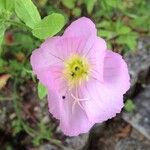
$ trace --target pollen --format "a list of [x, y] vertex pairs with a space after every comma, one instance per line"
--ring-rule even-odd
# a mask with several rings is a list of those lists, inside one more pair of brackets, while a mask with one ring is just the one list
[[68, 84], [70, 88], [73, 88], [74, 86], [78, 86], [82, 84], [83, 82], [88, 81], [90, 73], [90, 65], [86, 57], [78, 55], [79, 54], [74, 54], [69, 57], [69, 58], [65, 60], [64, 65], [64, 69], [63, 73], [64, 77], [67, 81]]

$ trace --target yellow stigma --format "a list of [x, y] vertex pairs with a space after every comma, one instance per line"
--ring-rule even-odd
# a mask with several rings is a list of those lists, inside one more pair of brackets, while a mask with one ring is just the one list
[[75, 54], [71, 55], [66, 61], [65, 59], [64, 65], [64, 69], [63, 73], [64, 77], [67, 81], [70, 88], [73, 88], [75, 86], [81, 85], [83, 82], [88, 80], [89, 79], [90, 67], [88, 60], [83, 56], [81, 56], [77, 54]]

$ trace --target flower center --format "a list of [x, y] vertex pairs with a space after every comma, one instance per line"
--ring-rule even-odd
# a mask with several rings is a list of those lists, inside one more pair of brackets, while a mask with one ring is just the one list
[[71, 88], [75, 86], [81, 85], [83, 82], [88, 80], [89, 79], [90, 67], [88, 60], [83, 56], [80, 56], [76, 54], [71, 55], [65, 62], [64, 65], [64, 69], [63, 73], [65, 78], [67, 81], [70, 88]]

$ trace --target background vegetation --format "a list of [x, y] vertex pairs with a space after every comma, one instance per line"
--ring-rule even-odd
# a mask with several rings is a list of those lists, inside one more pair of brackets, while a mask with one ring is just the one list
[[[34, 5], [31, 0], [0, 0], [0, 74], [0, 101], [8, 99], [8, 95], [4, 92], [7, 88], [6, 84], [9, 78], [10, 85], [12, 85], [10, 89], [13, 102], [13, 106], [16, 116], [10, 123], [10, 127], [9, 131], [15, 138], [17, 134], [24, 133], [30, 136], [31, 141], [29, 143], [34, 146], [38, 146], [44, 141], [49, 141], [58, 145], [61, 145], [60, 141], [53, 136], [53, 125], [47, 124], [40, 120], [33, 126], [25, 119], [21, 115], [22, 96], [20, 91], [20, 87], [32, 82], [36, 83], [37, 82], [32, 72], [29, 61], [32, 51], [40, 45], [43, 40], [50, 36], [63, 33], [64, 26], [69, 25], [71, 21], [82, 16], [86, 16], [92, 19], [96, 24], [98, 31], [98, 35], [104, 38], [108, 43], [109, 48], [122, 54], [127, 53], [132, 53], [136, 52], [137, 42], [140, 37], [149, 35], [150, 23], [150, 13], [147, 11], [150, 10], [150, 0], [33, 0]], [[43, 99], [46, 94], [45, 89], [39, 82], [37, 89], [40, 99]], [[8, 150], [13, 149], [9, 144], [4, 147]], [[49, 26], [48, 28], [44, 28], [45, 26]]]

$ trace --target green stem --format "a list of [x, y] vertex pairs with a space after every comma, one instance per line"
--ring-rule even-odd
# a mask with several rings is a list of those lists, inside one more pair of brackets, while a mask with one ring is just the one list
[[13, 95], [14, 98], [13, 99], [14, 107], [17, 117], [23, 128], [31, 137], [35, 137], [36, 135], [33, 129], [31, 128], [26, 124], [24, 122], [22, 118], [19, 104], [19, 100], [22, 98], [18, 95], [17, 90], [17, 82], [15, 79], [14, 84], [14, 97]]
[[17, 26], [17, 27], [26, 29], [30, 31], [31, 31], [31, 28], [30, 28], [24, 24], [23, 23], [12, 20], [8, 19], [10, 20], [6, 20], [6, 22], [10, 23], [12, 25]]
[[14, 94], [13, 99], [14, 107], [17, 117], [20, 122], [22, 121], [19, 108], [20, 108], [18, 102], [19, 96], [18, 98], [17, 91], [17, 83], [15, 82], [17, 82], [15, 79], [14, 84]]
[[[33, 129], [28, 126], [23, 120], [21, 116], [20, 110], [19, 101], [21, 97], [18, 95], [17, 90], [17, 82], [15, 79], [14, 84], [14, 94], [13, 98], [14, 108], [18, 119], [23, 127], [24, 130], [33, 138], [35, 138], [35, 136], [38, 136], [38, 132], [33, 130]], [[50, 138], [44, 138], [46, 139], [52, 144], [56, 145], [57, 146], [62, 149], [66, 149], [65, 148], [59, 141], [58, 143], [58, 140]]]
[[0, 101], [12, 101], [12, 99], [16, 98], [14, 97], [6, 97], [0, 96]]
[[60, 142], [57, 141], [59, 140], [53, 139], [47, 139], [50, 143], [57, 146], [62, 149], [66, 149], [65, 145], [64, 147]]

